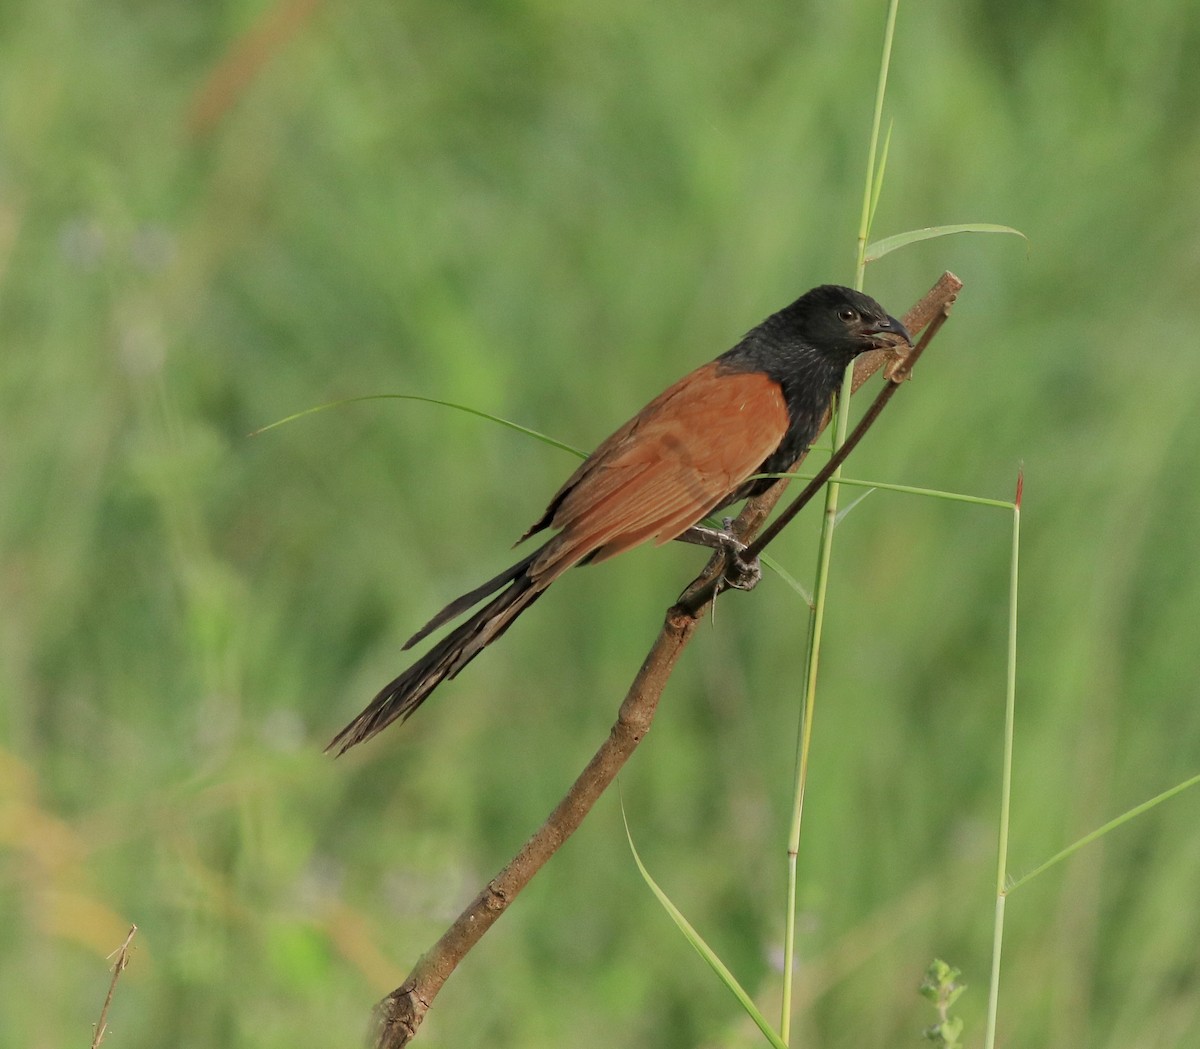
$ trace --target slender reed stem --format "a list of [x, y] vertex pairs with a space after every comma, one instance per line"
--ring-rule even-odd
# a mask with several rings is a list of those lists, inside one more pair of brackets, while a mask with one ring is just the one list
[[866, 261], [866, 251], [874, 209], [873, 204], [877, 200], [876, 173], [876, 164], [883, 109], [886, 92], [899, 0], [890, 0], [887, 19], [869, 143], [867, 169], [857, 245], [855, 280], [854, 287], [861, 290], [864, 282]]
[[984, 1049], [994, 1049], [995, 1044], [1005, 907], [1007, 896], [1007, 860], [1009, 832], [1016, 692], [1017, 622], [1019, 563], [1020, 516], [1023, 481], [1019, 474], [1013, 509], [1013, 525], [1010, 573], [1009, 614], [1003, 759], [1002, 763], [1001, 802], [998, 835], [996, 898], [993, 932], [993, 946]]
[[[792, 813], [787, 846], [787, 884], [783, 979], [780, 1031], [784, 1042], [789, 1044], [795, 959], [795, 935], [797, 888], [797, 861], [815, 707], [817, 677], [839, 493], [840, 464], [832, 473], [827, 487], [813, 593], [814, 603], [809, 622], [807, 659], [798, 736]], [[867, 246], [875, 202], [878, 196], [876, 165], [883, 108], [899, 0], [890, 0], [869, 143], [863, 202], [857, 245], [854, 287], [861, 290], [864, 283]], [[853, 387], [853, 366], [847, 368], [839, 394], [834, 441], [835, 453], [845, 442], [849, 427], [849, 408]]]

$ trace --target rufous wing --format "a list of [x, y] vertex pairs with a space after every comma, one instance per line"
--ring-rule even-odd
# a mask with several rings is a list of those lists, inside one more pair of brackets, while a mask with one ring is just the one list
[[532, 566], [532, 573], [555, 575], [591, 554], [594, 561], [603, 560], [653, 537], [659, 544], [674, 538], [722, 503], [780, 445], [790, 422], [781, 387], [763, 373], [726, 371], [715, 361], [687, 375], [657, 398], [594, 451], [559, 494], [549, 525], [561, 531]]

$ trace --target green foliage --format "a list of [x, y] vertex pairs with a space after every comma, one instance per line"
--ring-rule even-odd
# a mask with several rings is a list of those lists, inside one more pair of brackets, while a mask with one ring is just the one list
[[939, 1049], [962, 1049], [961, 1035], [963, 1028], [962, 1016], [950, 1017], [950, 1009], [967, 986], [960, 983], [961, 971], [940, 959], [934, 959], [926, 971], [925, 976], [920, 986], [920, 994], [932, 1003], [937, 1013], [937, 1021], [925, 1030], [925, 1037]]
[[958, 223], [924, 228], [891, 235], [866, 246], [865, 262], [874, 262], [900, 248], [926, 240], [930, 240], [949, 235], [965, 233], [997, 233], [1024, 236], [1021, 232], [1008, 226], [992, 223]]
[[[851, 279], [881, 4], [496, 5], [368, 2], [321, 6], [267, 48], [267, 61], [206, 124], [197, 106], [210, 77], [271, 5], [8, 5], [0, 16], [0, 964], [7, 1043], [85, 1045], [108, 983], [107, 958], [135, 921], [140, 929], [108, 1018], [107, 1047], [324, 1046], [358, 1039], [369, 1009], [548, 810], [600, 739], [668, 604], [704, 555], [688, 549], [647, 550], [572, 575], [414, 720], [348, 760], [329, 761], [319, 748], [403, 662], [397, 646], [439, 604], [494, 572], [576, 460], [518, 434], [430, 404], [360, 403], [248, 440], [249, 431], [317, 403], [384, 392], [455, 401], [588, 448], [665, 385], [813, 282]], [[995, 511], [892, 494], [887, 483], [1008, 498], [1018, 460], [1026, 462], [1020, 671], [1010, 870], [1018, 876], [1120, 813], [1198, 773], [1193, 625], [1200, 617], [1193, 293], [1200, 280], [1195, 174], [1200, 157], [1199, 9], [1181, 1], [1047, 5], [936, 2], [902, 9], [887, 108], [894, 125], [875, 233], [988, 218], [1028, 234], [1029, 257], [1009, 238], [954, 237], [914, 244], [870, 266], [868, 290], [899, 311], [947, 267], [967, 282], [952, 322], [852, 464], [881, 489], [842, 522], [830, 590], [822, 691], [801, 848], [793, 1045], [907, 1045], [927, 1020], [910, 990], [925, 960], [945, 949], [971, 974], [988, 970], [1001, 720], [1009, 525]], [[779, 945], [803, 602], [771, 576], [751, 597], [728, 596], [672, 681], [653, 732], [622, 779], [645, 860], [769, 1017]], [[614, 800], [599, 809], [445, 988], [421, 1037], [430, 1045], [744, 1045], [760, 1038], [669, 926], [630, 862]], [[1158, 806], [1031, 881], [1008, 901], [1001, 1044], [1119, 1049], [1195, 1045], [1200, 1038], [1195, 791]], [[809, 588], [813, 522], [799, 519], [772, 556]], [[957, 1003], [968, 1030], [983, 1029], [981, 994]]]

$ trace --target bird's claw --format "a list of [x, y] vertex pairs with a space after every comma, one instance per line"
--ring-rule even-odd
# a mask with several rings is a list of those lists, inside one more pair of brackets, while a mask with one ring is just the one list
[[762, 578], [761, 565], [757, 557], [747, 559], [743, 556], [747, 546], [728, 533], [722, 533], [726, 541], [721, 544], [725, 555], [725, 564], [722, 579], [726, 587], [745, 591], [752, 590]]
[[729, 588], [741, 590], [752, 590], [761, 579], [762, 571], [757, 557], [748, 559], [743, 556], [747, 546], [733, 534], [733, 520], [725, 517], [722, 530], [696, 524], [679, 536], [681, 540], [718, 550], [725, 555], [725, 563], [721, 580], [721, 589]]

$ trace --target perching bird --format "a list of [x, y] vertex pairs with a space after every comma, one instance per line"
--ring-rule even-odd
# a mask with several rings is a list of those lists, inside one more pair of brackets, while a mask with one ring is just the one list
[[866, 294], [844, 287], [828, 285], [813, 289], [751, 330], [730, 350], [678, 380], [597, 447], [552, 498], [545, 512], [518, 542], [548, 527], [558, 533], [509, 569], [449, 604], [408, 641], [405, 650], [486, 598], [492, 599], [384, 688], [328, 745], [341, 753], [376, 734], [394, 720], [408, 718], [442, 681], [455, 676], [544, 592], [554, 580], [573, 565], [602, 561], [652, 538], [658, 545], [679, 537], [738, 549], [731, 537], [702, 528], [682, 535], [715, 510], [764, 491], [774, 481], [753, 476], [786, 471], [814, 439], [848, 364], [864, 350], [912, 343], [903, 325]]

